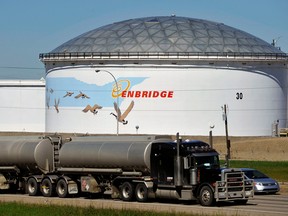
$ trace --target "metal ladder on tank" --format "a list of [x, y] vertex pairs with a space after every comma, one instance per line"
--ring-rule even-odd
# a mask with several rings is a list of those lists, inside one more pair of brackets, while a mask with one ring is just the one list
[[50, 137], [51, 141], [53, 144], [53, 167], [54, 171], [57, 171], [57, 167], [58, 169], [60, 165], [59, 155], [59, 151], [61, 147], [62, 141], [62, 137], [60, 136], [56, 136], [54, 137]]

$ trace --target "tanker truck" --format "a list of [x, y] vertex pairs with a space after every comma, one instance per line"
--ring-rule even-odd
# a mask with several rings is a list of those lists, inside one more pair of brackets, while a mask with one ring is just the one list
[[114, 199], [119, 198], [125, 201], [136, 200], [141, 203], [154, 198], [161, 198], [181, 200], [195, 200], [204, 206], [210, 206], [220, 201], [233, 201], [240, 204], [246, 204], [249, 198], [254, 196], [253, 181], [245, 179], [243, 172], [234, 168], [220, 168], [219, 161], [219, 154], [206, 143], [199, 141], [181, 140], [177, 134], [177, 139], [159, 138], [155, 136], [98, 136], [76, 137], [64, 139], [60, 136], [30, 137], [0, 137], [0, 192], [6, 189], [15, 192], [23, 192], [33, 196], [41, 194], [46, 197], [57, 196], [63, 198], [70, 196], [88, 194], [108, 194]]

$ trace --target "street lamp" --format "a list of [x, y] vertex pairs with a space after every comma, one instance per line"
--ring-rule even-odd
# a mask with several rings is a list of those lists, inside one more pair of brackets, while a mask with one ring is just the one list
[[[119, 106], [119, 90], [117, 81], [115, 77], [110, 71], [106, 70], [95, 70], [96, 73], [103, 72], [105, 72], [109, 74], [113, 77], [117, 90], [117, 96], [116, 94], [117, 100], [116, 99], [117, 108], [120, 109]], [[116, 121], [117, 123], [117, 137], [119, 134], [119, 120], [120, 116], [118, 116], [119, 114], [117, 110], [116, 109], [117, 115]]]

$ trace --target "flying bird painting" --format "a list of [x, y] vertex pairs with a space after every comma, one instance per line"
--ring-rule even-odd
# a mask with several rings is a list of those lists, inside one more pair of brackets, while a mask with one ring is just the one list
[[125, 120], [128, 115], [133, 108], [134, 106], [134, 101], [131, 101], [130, 105], [128, 107], [122, 115], [121, 111], [116, 102], [114, 102], [114, 108], [117, 114], [117, 115], [113, 113], [109, 113], [114, 116], [115, 116], [117, 120], [125, 125], [129, 123], [127, 122], [129, 121]]
[[57, 102], [55, 97], [54, 101], [54, 105], [55, 109], [57, 112], [58, 113], [59, 113], [59, 109], [60, 99], [58, 98]]
[[92, 107], [88, 104], [82, 111], [86, 113], [89, 111], [95, 115], [96, 114], [97, 114], [99, 109], [102, 109], [102, 106], [100, 106], [97, 104], [96, 104]]
[[65, 95], [62, 97], [68, 97], [66, 96], [71, 97], [74, 93], [75, 92], [71, 92], [67, 91]]
[[80, 91], [78, 95], [75, 96], [76, 99], [80, 98], [85, 99], [85, 98], [89, 99], [90, 97]]
[[50, 106], [50, 96], [48, 94], [46, 102], [47, 109], [48, 108], [49, 110]]

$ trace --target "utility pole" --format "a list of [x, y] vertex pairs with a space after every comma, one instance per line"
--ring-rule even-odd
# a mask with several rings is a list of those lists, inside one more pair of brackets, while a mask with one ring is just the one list
[[222, 106], [223, 112], [223, 119], [225, 123], [225, 127], [226, 141], [227, 153], [225, 159], [226, 157], [226, 165], [229, 169], [229, 161], [231, 157], [231, 154], [230, 149], [231, 145], [230, 141], [228, 137], [228, 125], [227, 110], [227, 106], [228, 105], [224, 104], [224, 109]]

